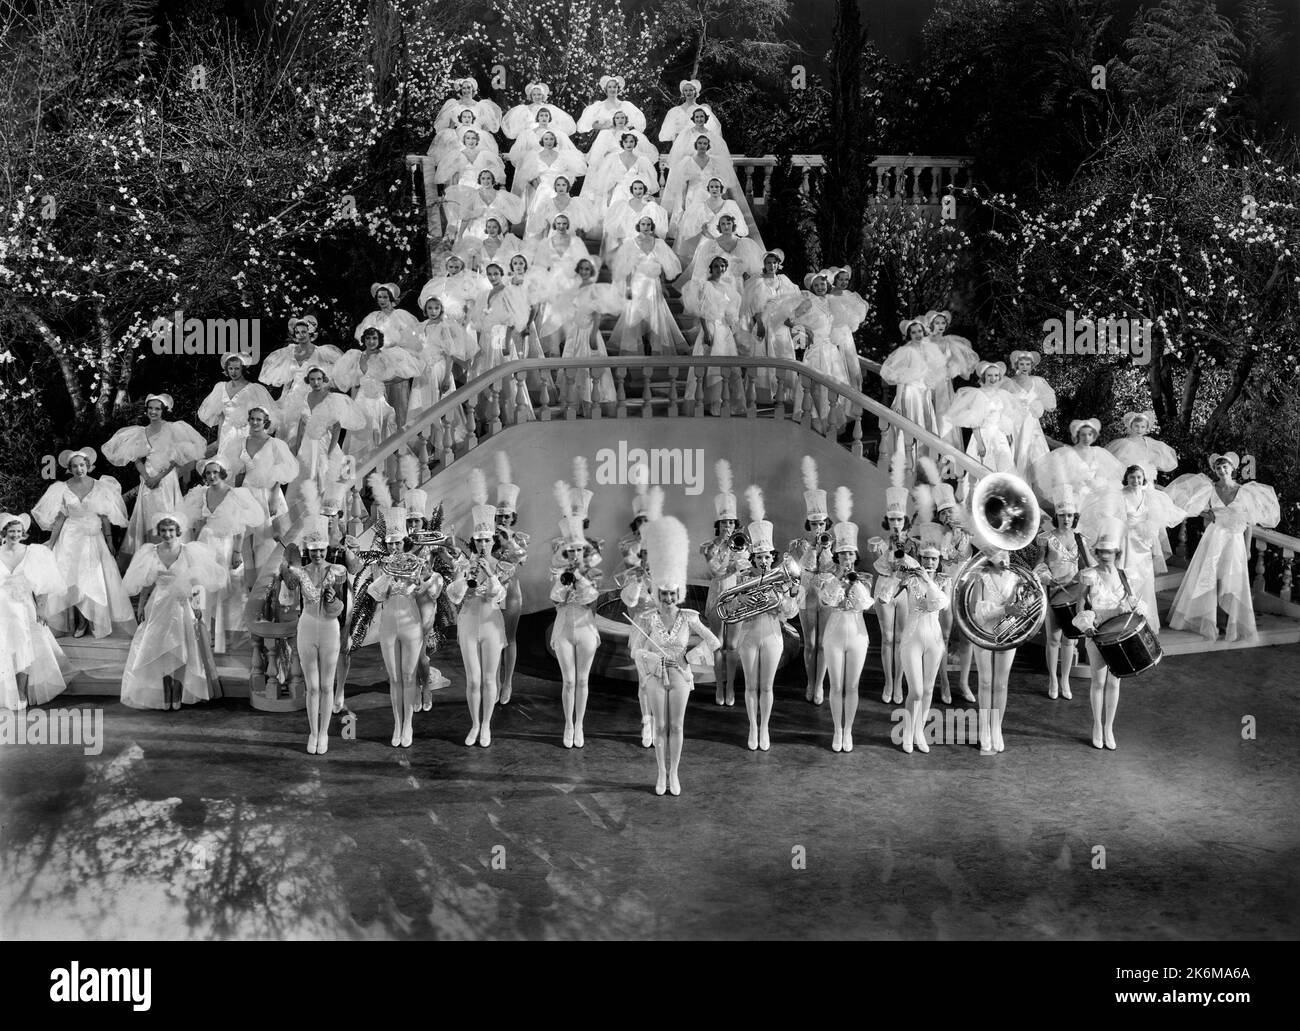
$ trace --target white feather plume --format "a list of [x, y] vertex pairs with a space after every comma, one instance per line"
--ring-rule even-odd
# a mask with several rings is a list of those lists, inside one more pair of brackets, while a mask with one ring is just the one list
[[715, 464], [715, 475], [717, 482], [719, 493], [731, 493], [733, 481], [731, 465], [729, 461], [725, 459], [719, 459]]
[[512, 483], [512, 473], [509, 455], [503, 450], [498, 450], [495, 455], [495, 464], [496, 476], [498, 483]]
[[554, 485], [554, 495], [562, 516], [566, 517], [570, 515], [571, 507], [571, 491], [569, 486], [564, 480], [557, 480]]
[[413, 489], [419, 486], [419, 462], [414, 454], [408, 452], [399, 457], [399, 476], [406, 489]]
[[751, 485], [744, 491], [751, 522], [757, 522], [765, 519], [765, 506], [762, 488], [757, 485]]
[[919, 481], [912, 489], [910, 493], [910, 499], [918, 522], [929, 522], [933, 520], [935, 512], [935, 504], [931, 485]]
[[642, 528], [642, 541], [647, 553], [647, 565], [654, 580], [660, 584], [673, 584], [685, 588], [689, 550], [689, 540], [686, 528], [677, 518], [669, 516], [648, 522]]
[[818, 490], [818, 471], [816, 461], [812, 456], [804, 455], [801, 461], [801, 468], [803, 487], [805, 491]]
[[573, 486], [580, 490], [586, 490], [588, 483], [588, 463], [585, 456], [576, 456], [573, 460]]
[[656, 485], [648, 491], [646, 513], [647, 521], [655, 521], [663, 518], [663, 514], [665, 499], [665, 493], [662, 487]]
[[915, 474], [915, 483], [920, 484], [937, 485], [942, 482], [938, 467], [934, 460], [928, 456], [922, 456], [918, 458]]
[[890, 485], [896, 487], [901, 487], [905, 485], [905, 464], [900, 454], [896, 454], [890, 465]]
[[305, 477], [300, 485], [300, 501], [305, 519], [316, 518], [321, 512], [321, 499], [317, 483], [314, 477]]
[[846, 486], [842, 485], [836, 488], [834, 499], [834, 512], [837, 523], [849, 522], [853, 509], [853, 500], [851, 490]]
[[370, 489], [374, 503], [371, 510], [380, 511], [393, 507], [391, 493], [383, 473], [378, 470], [374, 470], [366, 477], [366, 482]]
[[472, 504], [477, 506], [486, 504], [488, 500], [488, 489], [485, 475], [481, 469], [473, 469], [470, 475], [470, 493]]

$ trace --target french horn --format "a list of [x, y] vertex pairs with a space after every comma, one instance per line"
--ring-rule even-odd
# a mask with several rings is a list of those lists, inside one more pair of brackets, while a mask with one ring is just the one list
[[723, 623], [732, 624], [759, 614], [777, 609], [791, 588], [800, 584], [801, 569], [798, 563], [788, 556], [783, 556], [775, 566], [761, 576], [747, 580], [721, 594], [716, 603], [716, 613]]
[[[1048, 601], [1045, 588], [1025, 562], [1016, 553], [1034, 541], [1042, 514], [1031, 488], [1022, 478], [1010, 473], [995, 473], [984, 477], [976, 483], [967, 501], [966, 518], [971, 537], [980, 550], [965, 563], [954, 579], [952, 608], [954, 621], [965, 636], [977, 646], [992, 651], [1006, 651], [1020, 646], [1036, 634], [1045, 619]], [[992, 626], [986, 626], [976, 619], [972, 595], [981, 575], [992, 563], [987, 552], [1004, 551], [1010, 554], [1009, 571], [1018, 578], [1011, 604], [1022, 610], [1019, 614], [1005, 616]]]

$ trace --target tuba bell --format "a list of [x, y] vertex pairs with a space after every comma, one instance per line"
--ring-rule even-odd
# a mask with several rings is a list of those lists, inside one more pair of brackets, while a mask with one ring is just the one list
[[800, 583], [801, 569], [798, 562], [784, 555], [774, 567], [759, 577], [748, 580], [722, 593], [716, 603], [716, 613], [723, 623], [732, 624], [779, 607], [789, 590]]
[[[1045, 618], [1048, 602], [1045, 588], [1017, 552], [1032, 543], [1037, 533], [1041, 514], [1036, 498], [1026, 481], [1014, 474], [996, 473], [984, 477], [976, 483], [967, 501], [966, 516], [970, 536], [980, 550], [965, 563], [954, 580], [952, 608], [954, 621], [965, 636], [977, 646], [992, 651], [1006, 651], [1024, 644], [1038, 631]], [[1005, 616], [993, 626], [987, 626], [976, 619], [972, 595], [982, 573], [991, 562], [987, 552], [1006, 551], [1011, 556], [1008, 568], [1018, 580], [1012, 604], [1023, 610], [1018, 614]]]

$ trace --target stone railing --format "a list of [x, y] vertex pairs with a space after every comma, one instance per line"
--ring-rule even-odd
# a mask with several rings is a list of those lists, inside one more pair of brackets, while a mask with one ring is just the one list
[[1265, 595], [1265, 573], [1267, 553], [1272, 549], [1281, 563], [1281, 579], [1277, 597], [1287, 608], [1286, 614], [1300, 618], [1300, 609], [1292, 605], [1293, 564], [1295, 557], [1300, 548], [1300, 539], [1286, 535], [1270, 529], [1255, 527], [1252, 532], [1256, 558], [1252, 583], [1252, 592], [1257, 595]]
[[[908, 155], [881, 155], [871, 162], [871, 172], [868, 183], [869, 203], [873, 205], [892, 204], [916, 205], [939, 212], [943, 197], [950, 189], [970, 185], [971, 158], [963, 156]], [[772, 172], [780, 162], [774, 155], [759, 157], [735, 156], [734, 161], [743, 192], [756, 214], [766, 214], [770, 206]], [[800, 190], [807, 194], [813, 180], [825, 171], [824, 157], [815, 155], [793, 155], [791, 165], [800, 177]]]
[[[392, 469], [391, 456], [423, 447], [423, 439], [441, 438], [444, 448], [438, 456], [444, 469], [456, 460], [450, 421], [459, 413], [465, 420], [467, 434], [461, 455], [505, 427], [533, 419], [544, 423], [554, 419], [765, 418], [791, 421], [833, 440], [840, 430], [818, 416], [842, 399], [862, 414], [851, 420], [849, 450], [860, 458], [863, 454], [863, 420], [870, 416], [899, 430], [905, 445], [914, 442], [950, 460], [954, 471], [980, 477], [989, 471], [964, 452], [867, 395], [843, 385], [801, 363], [785, 359], [668, 355], [602, 357], [575, 359], [534, 358], [508, 362], [482, 374], [427, 409], [412, 414], [407, 426], [357, 462], [354, 492], [369, 472], [382, 466]], [[580, 374], [609, 368], [615, 384], [615, 400], [604, 405], [579, 402], [574, 387]], [[716, 404], [706, 401], [703, 375], [696, 375], [693, 391], [687, 391], [687, 371], [722, 368], [721, 395]], [[544, 380], [535, 414], [530, 416], [525, 402], [529, 378]], [[760, 409], [757, 398], [770, 386], [776, 386], [771, 404]], [[741, 383], [734, 391], [725, 370], [738, 369]], [[864, 369], [871, 371], [875, 364], [863, 361]]]

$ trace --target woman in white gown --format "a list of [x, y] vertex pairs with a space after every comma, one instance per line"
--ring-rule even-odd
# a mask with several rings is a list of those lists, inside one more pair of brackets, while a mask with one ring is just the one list
[[[354, 431], [364, 429], [367, 418], [349, 395], [331, 389], [329, 379], [323, 370], [315, 368], [309, 371], [307, 379], [309, 391], [301, 408], [292, 418], [291, 438], [295, 443], [301, 475], [314, 480], [321, 495], [328, 494], [331, 487], [339, 482], [343, 466], [343, 452], [339, 445], [340, 431]], [[290, 417], [286, 412], [286, 423]]]
[[1000, 385], [1019, 402], [1019, 420], [1013, 432], [1013, 459], [1017, 470], [1022, 477], [1028, 477], [1036, 461], [1046, 455], [1050, 449], [1041, 426], [1041, 419], [1045, 413], [1054, 412], [1057, 404], [1055, 393], [1045, 379], [1031, 374], [1043, 357], [1038, 351], [1014, 350], [1009, 357], [1010, 374], [1003, 378]]
[[831, 289], [828, 296], [833, 318], [832, 337], [842, 353], [850, 379], [856, 389], [861, 391], [863, 383], [862, 367], [854, 338], [854, 334], [866, 319], [868, 312], [867, 302], [857, 293], [849, 288], [852, 273], [849, 267], [833, 267], [827, 270], [831, 275]]
[[575, 234], [589, 234], [601, 226], [601, 214], [589, 200], [572, 194], [572, 179], [562, 174], [554, 177], [551, 183], [552, 195], [543, 199], [527, 216], [525, 235], [529, 241], [540, 239], [549, 229], [551, 221], [558, 215], [563, 214], [569, 221], [571, 229]]
[[495, 214], [506, 227], [523, 222], [525, 211], [523, 199], [496, 184], [504, 180], [491, 169], [483, 169], [477, 174], [477, 187], [457, 186], [449, 188], [444, 195], [444, 206], [449, 222], [456, 227], [455, 234], [460, 237], [483, 238], [485, 234], [485, 219]]
[[484, 234], [482, 238], [466, 237], [456, 245], [454, 253], [462, 259], [473, 273], [482, 274], [489, 262], [505, 263], [510, 256], [524, 250], [524, 243], [518, 236], [504, 231], [503, 219], [495, 215], [490, 215], [484, 219]]
[[[934, 386], [947, 375], [946, 362], [941, 352], [926, 336], [926, 328], [922, 319], [913, 318], [900, 321], [900, 331], [905, 342], [887, 357], [880, 370], [881, 381], [896, 387], [891, 408], [903, 417], [939, 436], [941, 432], [934, 406]], [[908, 441], [888, 422], [880, 420], [881, 440], [878, 463], [881, 468], [889, 468], [892, 463], [901, 469], [915, 466], [917, 458], [929, 454], [929, 448], [914, 441]]]
[[475, 111], [468, 107], [461, 107], [457, 113], [453, 122], [439, 126], [427, 152], [428, 156], [432, 158], [436, 168], [439, 163], [457, 151], [462, 145], [462, 134], [467, 130], [474, 130], [480, 134], [480, 144], [484, 149], [499, 153], [499, 149], [492, 130], [480, 124]]
[[533, 82], [526, 85], [524, 91], [526, 101], [509, 109], [502, 118], [501, 130], [507, 138], [514, 140], [537, 122], [539, 113], [543, 108], [547, 109], [551, 124], [559, 131], [571, 137], [577, 130], [576, 124], [571, 116], [556, 106], [549, 104], [550, 88], [548, 84]]
[[981, 386], [962, 388], [958, 390], [946, 414], [940, 418], [940, 427], [945, 435], [951, 427], [965, 427], [972, 430], [965, 452], [995, 472], [1017, 472], [1014, 453], [1015, 430], [1022, 424], [1023, 416], [1021, 402], [1000, 387], [1006, 371], [1003, 362], [981, 362], [975, 370]]
[[444, 188], [444, 193], [476, 189], [481, 173], [490, 172], [496, 181], [505, 181], [505, 164], [495, 146], [484, 146], [482, 133], [474, 127], [466, 127], [459, 132], [456, 147], [444, 151], [434, 170], [434, 182]]
[[[974, 375], [980, 359], [967, 338], [948, 333], [951, 317], [950, 311], [929, 311], [923, 319], [929, 340], [937, 347], [947, 363], [948, 376], [937, 379], [933, 387], [933, 400], [936, 416], [941, 418], [946, 412], [954, 396], [953, 379], [965, 380]], [[954, 431], [949, 440], [957, 447], [961, 447], [960, 433]]]
[[730, 214], [736, 221], [735, 236], [748, 237], [748, 228], [741, 210], [734, 200], [725, 197], [725, 185], [719, 177], [711, 177], [706, 185], [707, 195], [696, 200], [690, 208], [681, 213], [675, 228], [675, 251], [684, 265], [693, 258], [699, 245], [706, 236], [715, 236], [718, 219], [723, 215]]
[[665, 238], [669, 225], [669, 217], [663, 206], [650, 198], [657, 189], [657, 182], [635, 177], [625, 182], [626, 192], [620, 198], [617, 193], [604, 215], [603, 227], [602, 255], [607, 260], [628, 240], [636, 235], [636, 227], [641, 218], [648, 217], [654, 222], [656, 237]]
[[178, 513], [162, 513], [153, 527], [159, 542], [144, 544], [134, 557], [123, 580], [128, 594], [139, 597], [140, 623], [131, 645], [122, 675], [121, 702], [134, 708], [171, 709], [211, 699], [220, 689], [210, 645], [198, 632], [211, 594], [220, 591], [227, 583], [227, 573], [206, 546], [197, 542], [183, 543], [184, 517]]
[[232, 639], [246, 630], [244, 613], [251, 577], [256, 575], [252, 534], [267, 521], [263, 508], [250, 489], [229, 484], [229, 464], [219, 456], [202, 462], [202, 484], [190, 490], [183, 503], [182, 513], [190, 529], [189, 536], [209, 549], [217, 563], [229, 572], [226, 586], [208, 596], [205, 616], [211, 631], [209, 639], [214, 653], [224, 653]]
[[282, 417], [280, 408], [273, 406], [268, 408], [254, 407], [248, 414], [249, 434], [233, 443], [222, 455], [235, 486], [248, 490], [260, 510], [260, 519], [250, 528], [253, 576], [269, 558], [277, 543], [276, 538], [288, 532], [288, 508], [283, 489], [299, 476], [299, 462], [286, 442], [270, 434]]
[[719, 128], [710, 128], [711, 121], [716, 125], [716, 120], [706, 108], [698, 106], [691, 111], [689, 122], [675, 138], [665, 159], [665, 164], [669, 169], [689, 157], [696, 148], [699, 136], [707, 136], [710, 140], [710, 150], [718, 159], [731, 160], [731, 153]]
[[1208, 460], [1217, 482], [1201, 474], [1189, 474], [1176, 478], [1167, 489], [1170, 500], [1190, 516], [1202, 515], [1206, 522], [1205, 530], [1173, 602], [1168, 625], [1173, 629], [1192, 631], [1212, 641], [1217, 639], [1217, 612], [1221, 607], [1227, 615], [1226, 641], [1251, 640], [1257, 635], [1250, 585], [1248, 538], [1254, 526], [1275, 527], [1282, 517], [1274, 488], [1255, 482], [1240, 484], [1234, 478], [1241, 461], [1236, 453], [1212, 454]]
[[315, 316], [289, 318], [288, 328], [293, 343], [268, 355], [262, 365], [258, 380], [267, 386], [280, 388], [276, 398], [283, 409], [289, 410], [295, 407], [307, 393], [306, 374], [311, 367], [319, 367], [328, 372], [341, 356], [341, 351], [333, 345], [317, 345], [318, 325]]
[[588, 248], [581, 238], [573, 235], [569, 217], [561, 212], [554, 216], [548, 233], [533, 245], [532, 252], [533, 267], [537, 271], [551, 272], [558, 269], [568, 276], [578, 260], [589, 255]]
[[1073, 445], [1056, 449], [1034, 463], [1031, 480], [1041, 497], [1054, 498], [1059, 494], [1064, 484], [1072, 484], [1079, 506], [1079, 530], [1090, 539], [1095, 539], [1102, 519], [1124, 519], [1124, 507], [1120, 494], [1124, 479], [1124, 468], [1110, 452], [1095, 445], [1100, 433], [1100, 422], [1095, 419], [1071, 421], [1069, 429]]
[[[795, 351], [790, 329], [783, 317], [776, 317], [780, 300], [799, 295], [799, 287], [781, 272], [785, 257], [783, 250], [776, 248], [764, 253], [761, 273], [747, 281], [742, 297], [741, 322], [754, 339], [753, 356], [795, 360]], [[778, 382], [781, 386], [782, 401], [786, 404], [792, 403], [796, 384], [795, 375], [786, 373], [777, 374], [771, 369], [759, 368], [754, 371], [757, 389], [762, 397], [776, 399]]]
[[[679, 220], [685, 211], [708, 198], [708, 183], [716, 177], [723, 183], [730, 197], [740, 209], [743, 222], [748, 226], [753, 226], [753, 220], [729, 156], [720, 156], [709, 153], [713, 143], [708, 135], [695, 136], [695, 147], [691, 154], [671, 167], [664, 190], [662, 203], [671, 218]], [[751, 237], [761, 248], [762, 240], [751, 228]]]
[[747, 280], [761, 273], [764, 253], [760, 246], [748, 238], [737, 236], [738, 223], [734, 215], [729, 213], [720, 215], [708, 234], [699, 243], [690, 262], [676, 282], [680, 289], [691, 279], [707, 277], [714, 257], [721, 256], [728, 264], [726, 278], [734, 288], [738, 296], [742, 293]]
[[[692, 356], [738, 356], [736, 333], [738, 328], [741, 298], [734, 284], [727, 276], [727, 259], [719, 255], [714, 257], [709, 266], [707, 279], [691, 279], [682, 290], [683, 309], [700, 320]], [[747, 404], [740, 367], [727, 368], [708, 367], [703, 376], [703, 396], [709, 415], [720, 415], [723, 379], [728, 383], [728, 403], [733, 414], [744, 412]], [[684, 396], [693, 400], [697, 395], [698, 370], [692, 367], [688, 372]]]
[[[476, 335], [477, 347], [467, 378], [471, 380], [506, 362], [519, 359], [524, 351], [522, 334], [527, 326], [530, 312], [526, 300], [522, 300], [519, 294], [506, 286], [503, 267], [494, 263], [486, 267], [490, 288], [486, 296], [477, 301], [469, 316], [469, 328]], [[519, 389], [519, 380], [504, 380], [498, 384], [501, 394], [500, 404], [504, 415], [513, 403], [517, 408], [514, 418], [518, 421], [530, 421], [533, 417], [533, 406], [526, 390]], [[480, 417], [486, 417], [487, 392], [480, 396]]]
[[66, 689], [65, 671], [69, 668], [65, 657], [44, 619], [39, 615], [34, 599], [38, 596], [50, 597], [66, 594], [67, 586], [52, 552], [44, 545], [24, 543], [31, 521], [29, 516], [0, 512], [0, 708], [15, 710], [46, 703]]
[[[1140, 465], [1143, 470], [1149, 487], [1163, 491], [1158, 485], [1157, 474], [1174, 472], [1178, 465], [1178, 456], [1170, 446], [1147, 435], [1157, 428], [1156, 416], [1153, 410], [1126, 412], [1121, 420], [1126, 430], [1126, 436], [1111, 441], [1105, 447], [1125, 466]], [[1158, 575], [1167, 572], [1167, 559], [1172, 553], [1167, 531], [1162, 526], [1158, 532], [1159, 547], [1153, 551], [1154, 572]]]
[[621, 138], [624, 133], [633, 133], [638, 138], [637, 153], [646, 158], [652, 163], [657, 163], [660, 156], [658, 148], [644, 134], [644, 129], [638, 129], [631, 124], [626, 112], [618, 111], [613, 115], [609, 125], [598, 132], [586, 155], [588, 167], [594, 169], [607, 157], [621, 149]]
[[587, 166], [585, 159], [576, 149], [562, 150], [557, 148], [557, 136], [552, 130], [541, 134], [538, 148], [529, 150], [515, 171], [512, 192], [522, 197], [529, 220], [555, 197], [554, 181], [558, 177], [563, 177], [569, 182], [586, 174]]
[[252, 363], [248, 356], [236, 353], [221, 357], [221, 366], [228, 376], [228, 381], [216, 384], [198, 409], [198, 419], [209, 427], [216, 427], [218, 432], [216, 448], [218, 452], [225, 449], [234, 437], [247, 435], [247, 414], [250, 408], [256, 406], [266, 407], [272, 403], [271, 395], [264, 386], [245, 377], [246, 368]]
[[435, 127], [440, 128], [456, 124], [460, 110], [468, 109], [473, 112], [477, 122], [488, 132], [495, 132], [500, 128], [502, 115], [500, 108], [495, 102], [487, 99], [477, 99], [478, 87], [477, 81], [472, 77], [464, 77], [453, 81], [453, 85], [457, 91], [457, 95], [444, 103], [435, 120]]
[[[386, 398], [387, 388], [396, 381], [405, 386], [424, 371], [422, 346], [419, 352], [392, 346], [379, 328], [373, 326], [366, 329], [361, 338], [361, 349], [347, 351], [335, 366], [332, 378], [336, 388], [350, 393], [366, 420], [365, 426], [348, 434], [344, 442], [345, 453], [358, 456], [376, 447], [406, 423], [407, 404], [399, 414]], [[415, 340], [420, 341], [423, 334], [417, 324]]]
[[721, 135], [722, 128], [709, 105], [698, 101], [702, 88], [700, 80], [690, 79], [679, 82], [679, 91], [682, 101], [667, 112], [658, 135], [659, 141], [672, 143], [680, 133], [696, 124], [692, 119], [694, 112], [702, 109], [707, 117], [705, 127]]
[[613, 126], [615, 116], [621, 114], [625, 116], [633, 129], [643, 132], [646, 127], [646, 118], [637, 106], [620, 97], [626, 87], [624, 77], [616, 75], [605, 75], [600, 78], [600, 87], [604, 95], [602, 99], [587, 106], [583, 111], [577, 123], [577, 131], [583, 133], [607, 129]]
[[604, 156], [599, 165], [590, 169], [590, 174], [583, 186], [583, 193], [599, 208], [607, 208], [613, 199], [624, 194], [620, 187], [635, 178], [658, 184], [658, 176], [655, 161], [646, 157], [638, 150], [641, 138], [634, 132], [628, 131], [623, 133], [618, 142], [618, 149]]
[[[419, 322], [411, 313], [396, 307], [402, 293], [397, 283], [372, 283], [370, 291], [378, 306], [377, 310], [367, 315], [354, 331], [354, 338], [361, 344], [366, 331], [373, 328], [380, 331], [383, 345], [391, 349], [400, 348], [417, 357], [421, 352]], [[406, 425], [410, 388], [409, 377], [400, 373], [384, 382], [384, 393], [395, 414], [397, 425]], [[336, 373], [331, 371], [331, 379], [335, 379]]]
[[1161, 625], [1158, 611], [1155, 584], [1156, 575], [1155, 556], [1160, 554], [1160, 533], [1181, 524], [1188, 514], [1175, 505], [1166, 493], [1155, 488], [1140, 465], [1131, 465], [1125, 470], [1122, 496], [1124, 507], [1124, 534], [1119, 563], [1126, 572], [1138, 598], [1141, 611], [1153, 631], [1158, 633]]
[[[809, 273], [804, 279], [805, 289], [796, 295], [769, 303], [766, 317], [773, 322], [789, 321], [796, 351], [803, 349], [802, 362], [846, 388], [852, 387], [840, 351], [830, 337], [833, 321], [827, 296], [828, 278], [821, 273]], [[820, 432], [842, 429], [850, 410], [844, 395], [837, 395], [833, 403], [829, 386], [818, 384], [812, 390], [814, 427]], [[801, 386], [796, 388], [795, 413], [802, 412]]]
[[488, 289], [486, 276], [468, 270], [465, 260], [458, 254], [448, 253], [435, 263], [434, 275], [422, 288], [418, 298], [419, 310], [424, 311], [429, 299], [435, 297], [439, 299], [445, 310], [446, 316], [464, 326], [471, 307]]
[[163, 414], [174, 407], [171, 395], [149, 394], [146, 400], [147, 426], [126, 427], [116, 432], [103, 447], [103, 454], [115, 466], [134, 464], [140, 477], [137, 495], [121, 550], [122, 554], [133, 554], [146, 542], [159, 514], [179, 509], [182, 497], [178, 470], [186, 470], [205, 455], [207, 445], [205, 439], [185, 421], [164, 421]]
[[[410, 402], [410, 411], [418, 413], [431, 406], [456, 389], [455, 370], [458, 365], [463, 372], [467, 371], [474, 354], [474, 345], [464, 327], [447, 316], [441, 300], [433, 295], [424, 304], [425, 320], [421, 325], [423, 369], [414, 382]], [[452, 443], [459, 444], [465, 439], [465, 418], [459, 407], [442, 421], [431, 425], [429, 440], [439, 458], [445, 446], [444, 429], [452, 435]]]
[[[623, 300], [615, 285], [597, 283], [598, 259], [588, 256], [579, 260], [575, 268], [578, 284], [559, 295], [555, 305], [558, 319], [565, 329], [562, 358], [606, 357], [608, 353], [600, 329], [601, 317], [618, 315], [623, 309]], [[566, 388], [561, 395], [562, 402], [572, 399], [581, 404], [583, 415], [589, 414], [591, 404], [613, 403], [617, 398], [611, 369], [567, 369], [563, 381]]]
[[685, 353], [688, 349], [665, 298], [664, 282], [680, 274], [681, 268], [674, 254], [657, 235], [654, 220], [644, 216], [636, 223], [637, 235], [627, 240], [615, 254], [612, 271], [613, 284], [624, 291], [625, 304], [609, 340], [609, 348], [617, 354], [638, 354], [643, 353], [664, 354]]
[[77, 638], [91, 631], [95, 637], [107, 637], [115, 629], [129, 633], [135, 630], [135, 618], [128, 594], [124, 591], [112, 544], [112, 526], [127, 527], [128, 519], [119, 482], [112, 476], [91, 477], [89, 473], [98, 455], [88, 447], [76, 451], [64, 450], [58, 457], [58, 464], [69, 472], [69, 480], [52, 483], [31, 512], [37, 524], [51, 534], [49, 544], [65, 586], [47, 596], [44, 612], [54, 632], [72, 632]]

